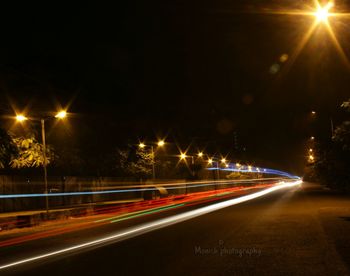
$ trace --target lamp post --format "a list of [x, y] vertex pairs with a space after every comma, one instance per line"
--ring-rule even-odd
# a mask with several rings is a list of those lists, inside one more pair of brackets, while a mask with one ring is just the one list
[[194, 163], [194, 156], [192, 155], [186, 155], [185, 153], [181, 153], [180, 156], [180, 160], [186, 161], [186, 158], [189, 157], [191, 158], [191, 174], [193, 178], [195, 176]]
[[46, 194], [45, 198], [45, 202], [47, 217], [48, 217], [49, 210], [48, 191], [47, 171], [47, 163], [46, 148], [46, 144], [45, 125], [45, 119], [41, 119], [41, 126], [42, 142], [43, 148], [42, 152], [43, 156], [43, 163], [44, 175], [45, 193]]
[[[187, 153], [181, 153], [179, 157], [180, 157], [180, 161], [185, 161], [185, 163], [187, 163], [186, 160], [187, 157], [190, 157], [191, 159], [191, 174], [193, 178], [195, 176], [194, 165], [194, 157], [193, 155], [189, 156], [185, 154]], [[185, 194], [187, 194], [187, 184], [185, 184]], [[202, 152], [201, 157], [203, 154]]]
[[45, 120], [51, 119], [53, 118], [60, 119], [64, 119], [67, 115], [66, 111], [63, 110], [59, 112], [53, 117], [49, 117], [37, 119], [38, 118], [28, 118], [25, 116], [20, 114], [16, 116], [16, 120], [20, 122], [26, 121], [27, 120], [31, 120], [36, 121], [40, 120], [41, 126], [42, 149], [43, 164], [44, 176], [44, 181], [45, 189], [44, 193], [46, 194], [45, 198], [46, 218], [48, 218], [49, 210], [48, 189], [47, 170], [47, 165], [46, 144], [46, 139], [45, 124]]
[[[152, 164], [152, 179], [154, 180], [156, 179], [155, 166], [155, 153], [154, 146], [152, 145], [149, 147], [151, 148]], [[165, 145], [165, 141], [164, 140], [160, 140], [157, 142], [157, 146], [159, 147], [163, 147]], [[147, 145], [142, 142], [139, 143], [139, 148], [143, 149], [143, 148], [147, 147], [145, 146]]]

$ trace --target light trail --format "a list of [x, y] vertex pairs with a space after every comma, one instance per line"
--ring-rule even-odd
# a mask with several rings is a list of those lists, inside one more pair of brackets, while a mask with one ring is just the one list
[[130, 206], [119, 208], [114, 208], [106, 210], [99, 211], [92, 215], [94, 216], [103, 217], [107, 216], [109, 217], [92, 221], [89, 220], [75, 225], [71, 225], [42, 231], [38, 233], [31, 234], [14, 238], [0, 242], [0, 247], [15, 245], [21, 243], [58, 235], [66, 233], [99, 226], [113, 221], [113, 223], [123, 220], [126, 220], [138, 217], [166, 211], [170, 209], [176, 209], [207, 203], [214, 201], [227, 199], [236, 193], [243, 192], [254, 189], [260, 189], [273, 186], [275, 184], [260, 184], [260, 185], [245, 187], [238, 187], [222, 189], [218, 191], [211, 191], [192, 193], [182, 198], [183, 196], [169, 198], [151, 201], [146, 205], [133, 204]]
[[[172, 190], [181, 189], [187, 186], [187, 188], [192, 188], [210, 186], [214, 186], [218, 184], [227, 184], [248, 183], [256, 181], [267, 181], [271, 180], [271, 178], [264, 178], [262, 179], [236, 180], [207, 181], [191, 182], [167, 183], [164, 184], [162, 183], [143, 185], [136, 186], [140, 188], [135, 188], [131, 189], [127, 187], [123, 189], [115, 190], [93, 191], [73, 192], [50, 193], [46, 194], [47, 193], [17, 194], [0, 194], [0, 199], [28, 198], [37, 197], [46, 197], [69, 196], [88, 195], [107, 194], [120, 193], [135, 192], [154, 191], [158, 191], [157, 187], [161, 187], [165, 186], [167, 190]], [[283, 176], [291, 178], [296, 178], [286, 173]], [[272, 179], [276, 180], [280, 180], [281, 179], [272, 178]], [[224, 170], [229, 170], [228, 168]], [[250, 173], [253, 171], [249, 171]]]
[[292, 182], [281, 182], [277, 185], [255, 193], [236, 198], [206, 206], [195, 210], [189, 211], [176, 215], [146, 223], [133, 227], [127, 229], [105, 237], [103, 238], [93, 240], [73, 246], [54, 251], [28, 258], [19, 260], [8, 264], [0, 265], [0, 270], [3, 270], [12, 267], [59, 255], [93, 247], [99, 245], [106, 244], [110, 242], [116, 242], [140, 235], [148, 232], [178, 223], [215, 211], [244, 202], [266, 195], [275, 191], [300, 185], [303, 181], [297, 180]]
[[[237, 166], [230, 163], [228, 168], [224, 168], [216, 167], [207, 168], [207, 170], [216, 170], [227, 171], [240, 172], [251, 173], [268, 174], [277, 175], [293, 179], [300, 179], [300, 177], [283, 171], [273, 169], [257, 167], [249, 166], [245, 166], [241, 165]], [[255, 179], [258, 180], [260, 179]]]

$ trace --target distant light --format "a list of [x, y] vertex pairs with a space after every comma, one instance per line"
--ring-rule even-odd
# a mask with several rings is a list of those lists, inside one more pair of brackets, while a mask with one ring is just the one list
[[311, 148], [310, 147], [309, 152], [313, 152], [313, 149]]
[[182, 160], [185, 160], [187, 157], [188, 156], [184, 153], [183, 152], [180, 156], [181, 161]]
[[328, 20], [329, 15], [330, 17], [329, 10], [335, 5], [331, 2], [329, 2], [323, 7], [319, 6], [314, 14], [317, 20], [317, 22], [322, 22], [326, 23]]
[[289, 57], [288, 54], [283, 54], [282, 56], [281, 54], [280, 61], [281, 62], [283, 63], [287, 61]]
[[251, 171], [252, 170], [252, 166], [248, 166], [248, 170]]
[[67, 115], [66, 111], [63, 110], [59, 112], [55, 115], [55, 118], [62, 119], [66, 117]]
[[315, 111], [311, 111], [312, 115], [315, 115], [317, 113]]
[[316, 138], [313, 136], [311, 136], [310, 139], [313, 140]]
[[226, 164], [225, 167], [228, 168], [229, 166], [229, 164]]
[[310, 161], [314, 161], [314, 156], [313, 155], [309, 155], [309, 159]]
[[272, 65], [269, 70], [270, 74], [274, 74], [278, 73], [280, 69], [280, 65], [276, 63]]
[[241, 166], [240, 163], [236, 163], [236, 167], [240, 167]]
[[222, 163], [226, 163], [226, 159], [224, 158], [222, 158], [221, 161]]
[[211, 164], [213, 163], [213, 159], [208, 159], [207, 163], [208, 161], [208, 164], [212, 165]]
[[159, 140], [161, 141], [158, 141], [157, 145], [160, 147], [164, 146], [165, 144], [164, 140]]
[[198, 157], [201, 157], [199, 158], [203, 157], [203, 152], [199, 152], [198, 155]]
[[140, 149], [145, 148], [146, 145], [144, 143], [140, 143], [139, 146], [139, 148], [142, 148]]
[[22, 122], [26, 120], [28, 120], [28, 118], [21, 114], [20, 114], [16, 116], [16, 120], [20, 122]]

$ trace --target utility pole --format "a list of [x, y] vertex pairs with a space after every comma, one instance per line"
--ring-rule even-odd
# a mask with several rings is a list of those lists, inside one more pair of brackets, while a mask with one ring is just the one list
[[41, 119], [41, 130], [42, 138], [43, 152], [42, 150], [43, 158], [43, 163], [44, 175], [45, 193], [46, 194], [45, 198], [46, 214], [46, 215], [48, 219], [49, 209], [48, 190], [47, 171], [47, 161], [46, 150], [46, 146], [45, 127], [45, 120], [43, 119]]

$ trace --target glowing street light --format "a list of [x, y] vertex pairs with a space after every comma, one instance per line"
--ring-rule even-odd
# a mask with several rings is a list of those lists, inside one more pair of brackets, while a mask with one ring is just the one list
[[311, 111], [312, 116], [313, 115], [316, 115], [316, 111]]
[[313, 149], [311, 148], [310, 147], [309, 152], [313, 152]]
[[207, 161], [209, 165], [212, 165], [213, 163], [213, 159], [211, 158], [210, 157]]
[[147, 146], [145, 144], [141, 142], [139, 145], [139, 148], [143, 149], [144, 148]]
[[309, 156], [309, 162], [313, 162], [315, 158], [314, 157], [311, 153]]
[[180, 158], [181, 160], [185, 160], [187, 157], [188, 156], [184, 153], [181, 153]]
[[198, 155], [199, 158], [202, 158], [203, 156], [203, 152], [199, 152]]
[[163, 147], [165, 145], [165, 141], [163, 140], [159, 140], [161, 141], [158, 141], [157, 145], [160, 147]]
[[67, 115], [66, 111], [64, 110], [63, 110], [59, 112], [55, 115], [55, 118], [60, 119], [62, 119], [66, 117]]
[[28, 120], [28, 118], [21, 114], [17, 114], [19, 115], [16, 115], [16, 119], [18, 122], [22, 122], [26, 120]]
[[313, 136], [311, 136], [310, 139], [313, 140], [316, 138]]
[[329, 11], [334, 5], [334, 3], [333, 2], [329, 2], [324, 6], [323, 7], [318, 3], [316, 12], [314, 14], [316, 18], [317, 22], [322, 23], [320, 22], [326, 23], [328, 22], [328, 18], [331, 14], [330, 15]]
[[225, 164], [226, 163], [226, 159], [224, 158], [222, 158], [221, 161], [221, 163]]
[[[48, 216], [49, 210], [48, 191], [47, 170], [47, 164], [46, 145], [46, 141], [45, 122], [46, 120], [54, 118], [59, 119], [64, 119], [67, 115], [66, 111], [63, 110], [59, 112], [53, 117], [52, 116], [43, 118], [29, 118], [31, 119], [29, 120], [40, 121], [41, 125], [42, 146], [43, 150], [42, 150], [44, 177], [45, 190], [46, 198], [45, 196], [46, 202], [46, 211]], [[18, 122], [22, 122], [30, 119], [21, 114], [17, 114], [19, 115], [16, 115], [16, 119]]]

